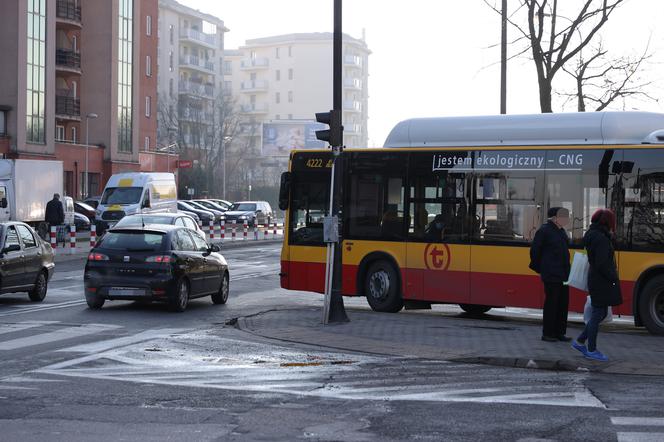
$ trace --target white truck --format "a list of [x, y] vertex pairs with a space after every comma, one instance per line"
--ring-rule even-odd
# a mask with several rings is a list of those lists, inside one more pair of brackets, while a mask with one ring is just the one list
[[[21, 221], [30, 224], [44, 238], [48, 236], [47, 226], [45, 222], [45, 210], [47, 202], [51, 200], [56, 192], [63, 196], [63, 165], [62, 161], [42, 160], [19, 160], [0, 159], [0, 222], [9, 221]], [[65, 224], [73, 224], [73, 203], [69, 197], [63, 197], [61, 201], [65, 210]]]

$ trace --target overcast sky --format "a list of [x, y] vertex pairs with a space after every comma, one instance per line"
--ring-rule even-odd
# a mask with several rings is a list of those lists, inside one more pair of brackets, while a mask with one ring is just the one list
[[[414, 117], [499, 114], [499, 47], [494, 47], [500, 40], [500, 17], [480, 0], [345, 0], [343, 7], [343, 31], [359, 39], [365, 29], [367, 43], [372, 53], [369, 59], [369, 145], [381, 146], [392, 127], [401, 120]], [[332, 32], [332, 0], [179, 0], [184, 4], [219, 17], [231, 31], [226, 34], [226, 48], [238, 48], [248, 39], [299, 32]], [[614, 14], [604, 28], [603, 37], [606, 49], [617, 55], [634, 54], [643, 51], [650, 37], [650, 46], [654, 56], [644, 77], [655, 82], [649, 92], [660, 101], [631, 101], [626, 108], [664, 112], [664, 0], [627, 0], [626, 4]], [[507, 113], [539, 113], [538, 94], [534, 67], [532, 61], [522, 58], [508, 63]], [[510, 28], [510, 38], [516, 37], [515, 31]], [[508, 4], [514, 5], [516, 0], [508, 0]]]

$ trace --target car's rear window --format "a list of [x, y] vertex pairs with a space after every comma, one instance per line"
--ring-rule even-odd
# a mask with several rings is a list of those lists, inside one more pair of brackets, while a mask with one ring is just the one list
[[138, 226], [150, 224], [159, 224], [168, 225], [172, 224], [172, 217], [166, 216], [144, 215], [139, 215], [133, 216], [126, 217], [121, 220], [117, 223], [117, 226]]
[[108, 231], [102, 238], [98, 247], [113, 250], [140, 251], [156, 251], [165, 250], [166, 235], [158, 232], [144, 232], [140, 231], [132, 232], [118, 232]]

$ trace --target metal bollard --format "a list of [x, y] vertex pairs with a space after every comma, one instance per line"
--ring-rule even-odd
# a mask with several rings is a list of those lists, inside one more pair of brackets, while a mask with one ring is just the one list
[[220, 223], [220, 237], [222, 241], [222, 243], [225, 239], [225, 222], [223, 219]]
[[90, 228], [90, 247], [93, 248], [95, 247], [97, 241], [96, 234], [96, 225], [92, 224]]
[[273, 229], [273, 233], [275, 239], [276, 238], [278, 234], [278, 225], [276, 220], [274, 223]]
[[76, 252], [76, 229], [75, 225], [71, 225], [70, 228], [70, 253], [73, 254]]
[[54, 254], [57, 247], [57, 226], [51, 226], [50, 229], [50, 244], [54, 252]]
[[254, 240], [258, 240], [258, 224], [255, 220], [254, 225], [254, 230], [253, 228], [254, 234]]
[[247, 240], [248, 228], [248, 222], [246, 219], [243, 223], [243, 240]]
[[269, 219], [264, 225], [264, 240], [266, 240], [268, 239], [269, 227]]
[[235, 220], [232, 225], [232, 241], [235, 241], [236, 237], [236, 224]]
[[214, 238], [214, 221], [210, 219], [208, 228], [209, 232], [209, 236], [210, 240], [213, 240]]

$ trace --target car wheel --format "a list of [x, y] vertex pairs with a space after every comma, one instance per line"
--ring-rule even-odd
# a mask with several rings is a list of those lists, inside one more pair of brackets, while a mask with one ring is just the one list
[[95, 295], [87, 295], [86, 293], [86, 302], [89, 308], [95, 310], [101, 309], [105, 303], [105, 299]]
[[212, 302], [215, 304], [224, 304], [227, 302], [229, 293], [229, 276], [227, 272], [225, 272], [220, 286], [219, 291], [211, 295]]
[[398, 312], [402, 309], [404, 304], [399, 286], [399, 279], [396, 271], [393, 265], [386, 261], [382, 260], [371, 264], [366, 274], [364, 290], [368, 303], [374, 311], [394, 313]]
[[481, 305], [467, 304], [459, 304], [460, 308], [466, 312], [471, 315], [480, 315], [486, 313], [491, 310], [492, 307], [488, 306]]
[[187, 307], [189, 299], [189, 285], [186, 279], [182, 278], [179, 282], [177, 292], [171, 300], [171, 310], [175, 312], [184, 312]]
[[639, 310], [642, 322], [649, 332], [656, 335], [664, 335], [664, 274], [650, 279], [639, 296]]
[[36, 302], [42, 302], [46, 296], [48, 284], [46, 273], [42, 271], [38, 276], [35, 282], [33, 289], [28, 293], [31, 301]]

